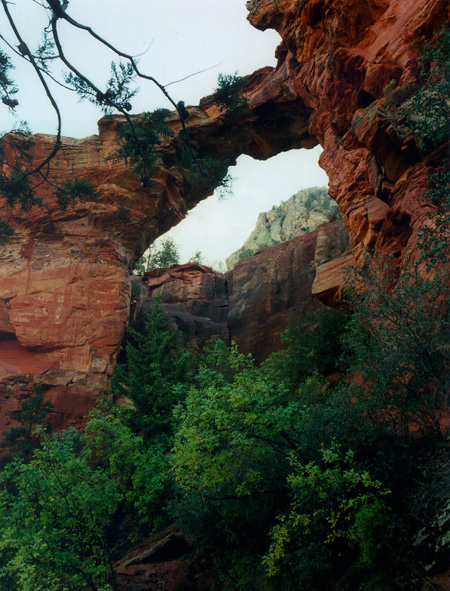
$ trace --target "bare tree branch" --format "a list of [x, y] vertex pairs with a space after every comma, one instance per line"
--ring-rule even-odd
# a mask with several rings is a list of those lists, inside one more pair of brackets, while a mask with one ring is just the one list
[[[31, 53], [28, 53], [28, 58], [35, 71], [56, 114], [57, 118], [57, 133], [53, 148], [47, 157], [33, 170], [24, 174], [24, 176], [31, 176], [31, 175], [39, 172], [46, 164], [52, 160], [59, 150], [61, 146], [61, 133], [62, 123], [61, 114], [57, 103], [52, 94], [40, 69]], [[14, 20], [11, 15], [8, 6], [8, 2], [5, 0], [1, 0], [2, 5], [11, 27], [21, 47], [23, 44], [26, 48], [26, 43], [19, 32]]]

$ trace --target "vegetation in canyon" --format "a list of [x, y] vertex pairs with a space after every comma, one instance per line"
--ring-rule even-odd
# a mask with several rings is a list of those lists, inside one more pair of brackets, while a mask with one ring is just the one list
[[[349, 276], [346, 313], [324, 308], [319, 314], [295, 319], [285, 336], [285, 349], [259, 364], [216, 338], [204, 344], [199, 353], [188, 350], [155, 303], [142, 332], [130, 328], [113, 383], [117, 405], [105, 400], [88, 416], [83, 435], [73, 429], [50, 435], [44, 425], [49, 410], [38, 387], [32, 404], [24, 405], [18, 418], [24, 430], [10, 433], [8, 442], [24, 442], [0, 472], [0, 588], [9, 591], [109, 591], [115, 588], [114, 562], [143, 537], [175, 520], [196, 550], [186, 562], [185, 590], [194, 588], [199, 573], [211, 573], [211, 591], [308, 590], [358, 591], [420, 589], [446, 560], [449, 532], [434, 525], [448, 512], [449, 460], [442, 419], [449, 414], [450, 372], [448, 286], [448, 170], [446, 163], [431, 179], [428, 197], [435, 205], [433, 232], [424, 228], [420, 236], [421, 256], [411, 254], [400, 275], [395, 261], [369, 252], [364, 266]], [[429, 90], [439, 78], [439, 70], [424, 81]], [[433, 64], [440, 64], [441, 53], [433, 55]], [[420, 141], [425, 131], [412, 129]], [[427, 127], [426, 133], [436, 136], [436, 129]]]
[[[185, 348], [156, 303], [141, 334], [130, 328], [125, 357], [114, 378], [115, 394], [133, 401], [132, 411], [104, 402], [90, 414], [83, 436], [72, 430], [51, 436], [38, 429], [41, 444], [31, 457], [16, 457], [2, 470], [0, 494], [1, 552], [0, 582], [7, 591], [113, 588], [113, 561], [146, 534], [175, 520], [202, 555], [202, 568], [214, 573], [212, 589], [328, 589], [414, 589], [414, 580], [427, 577], [427, 554], [418, 545], [419, 533], [447, 502], [446, 452], [440, 450], [442, 413], [448, 412], [448, 315], [439, 303], [446, 288], [439, 275], [428, 280], [407, 272], [391, 292], [391, 266], [369, 265], [354, 279], [369, 288], [355, 291], [349, 303], [356, 309], [351, 316], [325, 307], [318, 315], [297, 319], [285, 335], [285, 349], [260, 365], [215, 338], [195, 355]], [[187, 581], [196, 575], [196, 561], [187, 562]], [[340, 380], [328, 378], [339, 369]]]

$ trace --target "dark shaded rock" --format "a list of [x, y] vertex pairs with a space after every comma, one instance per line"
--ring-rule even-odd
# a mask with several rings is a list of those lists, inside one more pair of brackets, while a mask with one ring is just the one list
[[[243, 353], [252, 353], [258, 362], [282, 347], [281, 334], [287, 327], [293, 314], [316, 309], [322, 305], [312, 297], [313, 282], [318, 272], [322, 287], [325, 280], [320, 270], [326, 265], [334, 269], [333, 264], [348, 246], [346, 231], [339, 219], [321, 226], [315, 231], [263, 250], [251, 257], [246, 258], [225, 275], [217, 273], [206, 267], [192, 264], [176, 265], [167, 269], [158, 269], [145, 274], [144, 278], [132, 277], [132, 293], [136, 294], [132, 304], [132, 321], [136, 327], [142, 326], [144, 315], [151, 309], [155, 297], [159, 298], [163, 311], [183, 333], [191, 344], [206, 340], [216, 334], [226, 342], [234, 341]], [[342, 275], [328, 271], [327, 278], [331, 302], [338, 293], [338, 286]]]

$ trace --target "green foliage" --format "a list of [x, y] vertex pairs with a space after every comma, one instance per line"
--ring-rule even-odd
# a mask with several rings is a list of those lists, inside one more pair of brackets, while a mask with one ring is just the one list
[[[130, 86], [136, 79], [136, 74], [131, 63], [129, 62], [125, 63], [121, 61], [117, 64], [114, 62], [111, 63], [111, 74], [107, 84], [108, 91], [112, 93], [114, 102], [123, 108], [127, 111], [131, 111], [131, 106], [129, 102], [137, 93], [137, 89], [131, 89]], [[102, 108], [106, 115], [112, 110], [108, 107], [107, 102], [104, 97], [96, 97], [102, 104]]]
[[283, 386], [274, 384], [268, 376], [258, 371], [251, 359], [239, 354], [236, 347], [228, 348], [217, 338], [207, 346], [199, 363], [196, 385], [191, 387], [185, 402], [179, 405], [175, 412], [178, 427], [171, 461], [175, 478], [181, 489], [181, 495], [174, 507], [178, 522], [197, 539], [213, 563], [218, 579], [230, 589], [261, 589], [262, 566], [258, 557], [264, 551], [269, 525], [273, 521], [277, 506], [284, 494], [288, 452], [295, 444], [291, 435], [301, 416], [301, 404], [289, 400]]
[[41, 44], [37, 47], [34, 53], [35, 58], [36, 62], [42, 70], [48, 73], [50, 72], [49, 62], [54, 59], [55, 53], [55, 45], [51, 38], [47, 29], [43, 29], [43, 35]]
[[4, 173], [0, 174], [0, 196], [6, 199], [9, 206], [13, 207], [18, 203], [23, 209], [27, 209], [34, 205], [42, 205], [42, 202], [40, 198], [36, 197], [35, 193], [28, 177], [21, 172], [15, 171], [9, 176], [5, 175]]
[[[14, 153], [15, 161], [15, 179], [20, 178], [20, 172], [26, 174], [27, 170], [27, 166], [31, 163], [32, 159], [31, 149], [34, 144], [34, 140], [31, 135], [31, 131], [25, 121], [21, 121], [7, 134], [3, 134], [0, 139], [0, 156], [3, 160], [5, 157], [5, 151], [6, 145]], [[10, 180], [14, 179], [13, 175], [9, 175]], [[11, 204], [14, 205], [15, 201]]]
[[14, 108], [14, 103], [8, 102], [12, 99], [10, 95], [16, 94], [18, 90], [10, 76], [10, 72], [13, 68], [12, 62], [7, 54], [0, 50], [0, 86], [2, 97], [1, 95], [2, 102], [10, 108]]
[[[115, 108], [120, 107], [127, 111], [131, 110], [131, 106], [129, 102], [137, 93], [137, 89], [131, 89], [131, 85], [135, 80], [136, 74], [132, 65], [130, 62], [125, 63], [121, 61], [118, 64], [114, 62], [111, 63], [111, 73], [104, 93], [96, 91], [88, 80], [77, 75], [72, 72], [68, 72], [65, 76], [65, 82], [73, 88], [82, 100], [88, 100], [95, 104], [100, 105], [105, 115], [110, 114]], [[54, 44], [49, 45], [44, 43], [41, 47], [41, 52], [48, 54]]]
[[419, 237], [418, 244], [422, 252], [422, 261], [426, 264], [428, 272], [432, 272], [437, 265], [446, 265], [450, 258], [450, 254], [449, 250], [450, 244], [450, 163], [448, 158], [444, 158], [440, 168], [430, 175], [428, 182], [429, 188], [425, 196], [436, 206], [435, 210], [429, 213], [430, 224], [422, 226], [419, 232]]
[[73, 207], [78, 202], [84, 203], [86, 201], [98, 201], [100, 198], [100, 194], [91, 183], [84, 178], [76, 178], [72, 179], [67, 179], [62, 186], [56, 189], [56, 196], [57, 204], [64, 213], [69, 205]]
[[130, 427], [130, 412], [104, 403], [99, 405], [90, 413], [83, 436], [83, 442], [96, 461], [96, 466], [101, 468], [113, 482], [120, 495], [121, 503], [121, 514], [134, 519], [134, 529], [139, 531], [139, 525], [144, 524], [153, 528], [166, 525], [164, 508], [172, 490], [172, 481], [169, 469], [167, 449], [157, 441], [150, 441], [145, 444], [142, 436], [134, 433]]
[[343, 252], [348, 248], [350, 243], [348, 231], [341, 216], [338, 211], [338, 217], [331, 217], [337, 220], [337, 224], [338, 236], [339, 246], [342, 252]]
[[169, 321], [165, 318], [159, 303], [155, 302], [153, 308], [144, 323], [143, 333], [131, 327], [127, 329], [126, 362], [123, 366], [117, 366], [113, 378], [113, 385], [115, 392], [130, 397], [138, 411], [131, 417], [134, 428], [142, 433], [147, 440], [159, 437], [164, 441], [172, 434], [172, 409], [182, 395], [182, 384], [187, 383], [190, 377], [191, 354], [182, 345], [179, 334], [171, 327]]
[[133, 275], [142, 275], [147, 271], [161, 268], [170, 267], [180, 262], [179, 247], [177, 243], [171, 238], [165, 238], [158, 246], [152, 245], [144, 255], [138, 259], [133, 269]]
[[7, 447], [10, 453], [28, 460], [31, 456], [34, 450], [40, 446], [40, 438], [35, 432], [36, 426], [44, 426], [46, 431], [50, 431], [50, 424], [44, 420], [53, 409], [53, 404], [49, 401], [44, 402], [42, 385], [39, 384], [34, 387], [34, 394], [22, 403], [21, 410], [15, 413], [14, 419], [21, 425], [17, 427], [12, 427], [5, 433], [0, 445], [4, 448]]
[[247, 99], [243, 96], [242, 92], [245, 86], [245, 79], [237, 75], [237, 71], [234, 75], [225, 75], [220, 73], [218, 77], [218, 83], [213, 95], [214, 100], [218, 106], [232, 114], [240, 114], [244, 112], [248, 103]]
[[204, 259], [204, 257], [201, 251], [196, 251], [196, 252], [192, 258], [191, 256], [190, 262], [196, 264], [203, 265], [205, 264]]
[[304, 202], [304, 206], [307, 214], [309, 214], [311, 211], [313, 204], [313, 197], [310, 193], [305, 199]]
[[112, 588], [106, 532], [118, 502], [118, 496], [116, 488], [103, 471], [90, 467], [88, 454], [79, 451], [80, 447], [79, 435], [72, 429], [50, 439], [44, 438], [42, 448], [35, 451], [33, 459], [28, 463], [18, 460], [9, 464], [0, 475], [0, 588], [12, 591], [76, 591], [87, 590], [106, 591]]
[[266, 361], [266, 365], [294, 390], [306, 379], [317, 374], [323, 378], [341, 367], [339, 360], [342, 353], [341, 338], [350, 317], [335, 309], [323, 306], [313, 312], [303, 312], [292, 318], [290, 325], [282, 336], [285, 347], [281, 353], [275, 353]]
[[143, 254], [136, 262], [132, 270], [132, 274], [134, 275], [141, 276], [145, 273], [146, 269], [147, 257]]
[[402, 112], [406, 116], [408, 127], [419, 140], [421, 149], [431, 151], [447, 141], [450, 136], [450, 31], [449, 22], [445, 22], [442, 26], [436, 37], [430, 46], [426, 47], [421, 59], [422, 65], [421, 73], [423, 84], [416, 94], [405, 106]]
[[[176, 417], [179, 424], [175, 439], [173, 462], [176, 478], [182, 487], [190, 488], [213, 497], [225, 498], [229, 496], [244, 497], [269, 489], [277, 490], [279, 475], [276, 456], [289, 446], [289, 433], [298, 416], [299, 406], [286, 400], [286, 393], [283, 387], [279, 388], [257, 370], [251, 361], [238, 353], [236, 349], [224, 350], [218, 344], [207, 354], [209, 361], [206, 365], [201, 364], [198, 373], [199, 387], [191, 387], [185, 403], [176, 409]], [[274, 445], [268, 444], [267, 440], [272, 441]], [[284, 436], [278, 435], [282, 431]]]
[[208, 157], [202, 157], [194, 152], [194, 154], [189, 150], [184, 150], [181, 157], [181, 164], [188, 172], [188, 183], [197, 191], [209, 191], [218, 190], [220, 200], [230, 194], [233, 180], [230, 174], [228, 174], [229, 161], [224, 161]]
[[448, 349], [448, 312], [445, 299], [446, 287], [445, 277], [437, 270], [432, 278], [424, 278], [421, 273], [420, 265], [414, 261], [404, 262], [404, 268], [398, 278], [396, 266], [392, 260], [376, 257], [372, 260], [367, 259], [365, 268], [357, 271], [351, 301], [354, 307], [345, 341], [352, 370], [361, 374], [363, 383], [370, 389], [361, 388], [358, 396], [367, 401], [369, 414], [379, 423], [386, 422], [395, 432], [407, 434], [413, 425], [418, 429], [424, 430], [431, 429], [440, 434], [442, 415], [448, 407], [448, 385], [450, 381], [450, 357]]
[[254, 255], [256, 253], [251, 249], [246, 248], [239, 251], [238, 262], [239, 262], [245, 259]]
[[15, 229], [10, 225], [8, 221], [4, 220], [0, 220], [0, 245], [7, 241], [8, 239], [9, 238], [15, 235]]
[[167, 238], [163, 240], [158, 248], [152, 252], [151, 248], [146, 264], [146, 270], [148, 271], [159, 268], [171, 267], [172, 266], [179, 263], [179, 247], [172, 238]]
[[[380, 549], [391, 542], [390, 529], [391, 510], [384, 501], [387, 491], [355, 457], [348, 446], [351, 439], [359, 445], [360, 455], [369, 443], [361, 416], [353, 413], [348, 398], [340, 401], [331, 394], [325, 395], [318, 379], [304, 376], [293, 386], [289, 377], [283, 375], [273, 361], [258, 369], [251, 360], [217, 340], [208, 345], [199, 364], [197, 384], [191, 387], [185, 402], [176, 407], [175, 415], [178, 422], [172, 460], [173, 472], [182, 492], [175, 507], [177, 518], [182, 527], [198, 537], [229, 589], [245, 589], [249, 584], [244, 566], [250, 564], [255, 577], [254, 589], [263, 588], [263, 567], [287, 588], [301, 588], [312, 580], [320, 585], [322, 573], [327, 573], [326, 585], [342, 576], [338, 565], [344, 561], [362, 569], [378, 561]], [[353, 432], [356, 416], [361, 421], [360, 432]], [[230, 564], [235, 566], [236, 578], [227, 576]], [[333, 443], [334, 436], [340, 439], [342, 447]]]
[[[6, 142], [14, 152], [16, 160], [14, 170], [10, 175], [0, 174], [0, 196], [6, 199], [9, 207], [19, 207], [26, 210], [35, 205], [43, 206], [42, 199], [36, 196], [35, 188], [29, 175], [29, 171], [25, 166], [32, 161], [31, 151], [34, 141], [26, 124], [22, 122], [17, 128], [13, 130], [6, 140], [5, 136], [0, 143], [0, 155], [3, 156]], [[100, 194], [89, 181], [83, 178], [68, 179], [60, 186], [56, 186], [55, 195], [58, 207], [65, 212], [68, 206], [74, 206], [75, 202], [99, 201]], [[14, 234], [10, 225], [6, 220], [0, 220], [0, 241], [3, 235], [3, 240]]]
[[[0, 197], [5, 198], [8, 205], [13, 209], [17, 204], [23, 209], [28, 209], [34, 205], [42, 205], [41, 199], [37, 198], [29, 179], [26, 175], [26, 166], [31, 161], [30, 149], [34, 143], [29, 136], [29, 129], [22, 121], [17, 128], [11, 131], [7, 138], [3, 135], [0, 139], [0, 158], [4, 158], [6, 144], [15, 155], [16, 161], [16, 167], [10, 174], [0, 173]], [[0, 242], [4, 242], [11, 236], [15, 234], [14, 230], [7, 220], [0, 220]], [[23, 172], [18, 168], [23, 167]]]
[[113, 159], [117, 159], [124, 160], [128, 165], [132, 166], [134, 171], [138, 174], [144, 187], [149, 186], [151, 182], [151, 177], [154, 173], [156, 169], [156, 163], [159, 157], [156, 151], [156, 147], [160, 145], [161, 139], [171, 137], [173, 133], [166, 123], [167, 116], [171, 113], [166, 109], [158, 109], [152, 112], [145, 112], [133, 121], [133, 127], [126, 124], [121, 125], [118, 132], [118, 139], [119, 147], [113, 155]]
[[291, 461], [291, 472], [288, 478], [290, 497], [289, 511], [279, 516], [277, 524], [271, 530], [272, 544], [263, 559], [269, 576], [277, 575], [281, 570], [290, 577], [295, 574], [301, 586], [314, 582], [315, 589], [324, 576], [329, 576], [338, 553], [342, 554], [356, 548], [354, 559], [362, 565], [370, 567], [375, 558], [378, 542], [382, 539], [386, 543], [390, 535], [392, 520], [390, 512], [383, 499], [389, 492], [365, 470], [358, 466], [351, 451], [344, 453], [336, 446], [321, 450], [320, 463], [310, 462], [306, 466], [293, 457]]

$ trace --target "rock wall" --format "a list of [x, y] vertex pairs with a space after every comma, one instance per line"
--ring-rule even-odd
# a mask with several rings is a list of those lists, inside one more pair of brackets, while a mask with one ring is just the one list
[[[143, 278], [137, 277], [132, 278], [133, 289], [131, 322], [138, 327], [152, 307], [157, 295], [164, 312], [180, 330], [191, 344], [195, 346], [216, 334], [226, 342], [236, 342], [241, 352], [252, 354], [258, 362], [264, 360], [270, 353], [282, 349], [281, 334], [287, 327], [293, 315], [319, 308], [321, 304], [311, 296], [316, 276], [318, 281], [323, 281], [319, 271], [321, 267], [340, 257], [349, 262], [351, 254], [341, 239], [341, 228], [336, 220], [320, 226], [317, 230], [263, 250], [241, 261], [230, 271], [225, 274], [216, 273], [207, 267], [190, 263], [152, 271], [145, 274]], [[338, 289], [339, 284], [330, 279], [330, 289]]]
[[[249, 22], [259, 29], [275, 28], [281, 36], [277, 68], [264, 68], [247, 77], [244, 92], [248, 104], [243, 114], [222, 112], [211, 97], [204, 98], [198, 107], [190, 107], [187, 124], [193, 146], [202, 155], [219, 158], [230, 164], [242, 153], [261, 159], [294, 148], [309, 148], [320, 143], [324, 148], [320, 163], [329, 175], [329, 193], [339, 206], [351, 238], [353, 257], [357, 260], [365, 246], [396, 256], [400, 262], [407, 246], [414, 248], [416, 231], [427, 218], [430, 206], [421, 196], [426, 188], [426, 178], [439, 161], [435, 153], [423, 158], [411, 138], [400, 136], [384, 103], [383, 89], [393, 81], [400, 88], [418, 78], [419, 45], [449, 16], [449, 0], [249, 0]], [[100, 121], [99, 135], [82, 140], [64, 139], [61, 150], [50, 165], [49, 180], [61, 182], [68, 176], [82, 176], [94, 182], [101, 194], [100, 203], [79, 204], [61, 213], [47, 184], [38, 187], [46, 205], [21, 212], [0, 201], [0, 217], [9, 219], [18, 232], [0, 251], [0, 402], [2, 409], [1, 429], [7, 427], [20, 398], [38, 381], [42, 381], [64, 424], [76, 423], [111, 375], [128, 314], [130, 295], [128, 270], [150, 242], [184, 217], [187, 211], [212, 191], [206, 187], [193, 186], [179, 161], [186, 142], [176, 114], [169, 120], [175, 136], [160, 146], [157, 172], [152, 188], [142, 188], [136, 175], [122, 163], [106, 159], [116, 149], [115, 136], [121, 117], [108, 117]], [[314, 295], [331, 302], [339, 287], [343, 261], [327, 262], [327, 268], [315, 278]], [[51, 151], [53, 137], [38, 135], [34, 137], [33, 158], [37, 163]], [[5, 157], [13, 162], [16, 137], [9, 136]]]
[[[301, 190], [287, 200], [274, 207], [270, 211], [260, 213], [257, 219], [256, 226], [242, 246], [226, 259], [227, 269], [232, 269], [239, 260], [252, 255], [261, 250], [289, 240], [293, 238], [313, 231], [322, 224], [334, 219], [340, 218], [340, 214], [336, 204], [328, 195], [326, 187], [315, 187]], [[347, 234], [343, 226], [343, 240]]]

